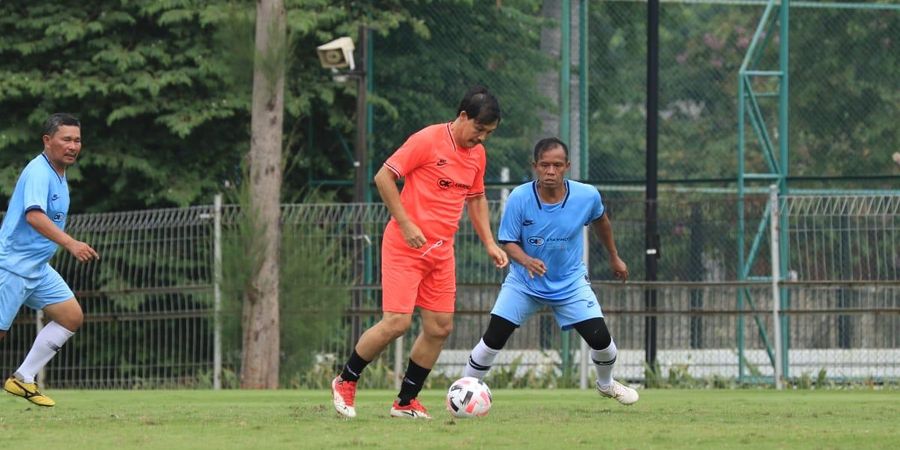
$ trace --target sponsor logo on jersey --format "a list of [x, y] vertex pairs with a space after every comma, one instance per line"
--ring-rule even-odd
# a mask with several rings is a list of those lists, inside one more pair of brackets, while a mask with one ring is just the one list
[[63, 214], [61, 213], [56, 213], [53, 218], [53, 221], [59, 222], [62, 220], [63, 216]]
[[542, 237], [538, 236], [532, 236], [527, 239], [527, 242], [532, 245], [537, 246], [542, 246], [546, 240]]
[[445, 190], [452, 188], [462, 190], [468, 191], [472, 186], [467, 184], [456, 182], [448, 178], [440, 178], [437, 182], [439, 188]]
[[568, 248], [568, 241], [571, 240], [567, 237], [552, 237], [546, 239], [547, 248], [557, 250], [564, 250]]
[[51, 201], [55, 201], [59, 199], [59, 194], [54, 193], [51, 197]]

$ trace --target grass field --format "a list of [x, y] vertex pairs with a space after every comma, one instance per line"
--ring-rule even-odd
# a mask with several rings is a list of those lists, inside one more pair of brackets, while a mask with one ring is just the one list
[[53, 408], [40, 408], [5, 393], [0, 398], [0, 444], [7, 448], [82, 449], [369, 448], [415, 449], [420, 448], [635, 448], [639, 449], [806, 448], [900, 448], [900, 390], [877, 390], [776, 391], [768, 390], [643, 390], [638, 404], [626, 408], [591, 391], [563, 390], [495, 390], [495, 402], [489, 417], [466, 420], [452, 419], [443, 409], [443, 392], [427, 391], [420, 397], [436, 418], [430, 421], [391, 419], [387, 414], [394, 391], [361, 391], [357, 400], [358, 417], [352, 421], [337, 418], [331, 406], [329, 391], [48, 391], [58, 404]]

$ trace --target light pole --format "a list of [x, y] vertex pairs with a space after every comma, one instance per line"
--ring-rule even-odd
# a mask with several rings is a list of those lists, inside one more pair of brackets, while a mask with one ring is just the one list
[[367, 75], [365, 70], [367, 54], [367, 30], [364, 25], [360, 25], [359, 30], [359, 63], [356, 70], [351, 70], [350, 74], [357, 80], [357, 97], [356, 112], [357, 118], [355, 144], [355, 158], [354, 165], [355, 171], [354, 194], [353, 199], [355, 203], [363, 203], [366, 199], [367, 173], [368, 158], [367, 151]]
[[[353, 202], [358, 203], [365, 203], [368, 179], [367, 162], [367, 81], [366, 77], [367, 39], [367, 29], [364, 25], [360, 25], [358, 38], [360, 43], [359, 66], [354, 61], [354, 43], [350, 37], [341, 37], [319, 46], [317, 50], [322, 67], [332, 70], [333, 81], [343, 84], [350, 76], [357, 81], [357, 104], [356, 109], [357, 121], [355, 141], [354, 168], [354, 181]], [[338, 71], [342, 68], [348, 68], [345, 72]]]

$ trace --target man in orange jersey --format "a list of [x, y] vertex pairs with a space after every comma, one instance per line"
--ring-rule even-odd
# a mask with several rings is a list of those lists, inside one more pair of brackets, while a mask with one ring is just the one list
[[[392, 216], [385, 229], [382, 245], [383, 318], [362, 334], [341, 373], [332, 382], [333, 402], [338, 414], [351, 418], [356, 416], [355, 405], [356, 384], [363, 369], [393, 341], [404, 334], [410, 326], [414, 309], [419, 308], [423, 328], [411, 349], [409, 361], [400, 392], [390, 411], [391, 417], [432, 418], [416, 398], [452, 329], [456, 287], [453, 239], [465, 205], [474, 228], [489, 256], [499, 269], [508, 265], [507, 256], [494, 240], [490, 224], [483, 180], [486, 162], [485, 150], [482, 144], [499, 125], [501, 115], [498, 100], [485, 87], [475, 86], [466, 93], [458, 108], [458, 115], [454, 121], [429, 126], [412, 135], [384, 164], [373, 179]], [[396, 181], [405, 177], [403, 191], [399, 191]]]

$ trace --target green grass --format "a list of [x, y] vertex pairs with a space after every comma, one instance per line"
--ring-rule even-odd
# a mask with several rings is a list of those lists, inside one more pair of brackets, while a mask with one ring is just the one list
[[58, 404], [53, 408], [40, 408], [5, 393], [0, 399], [0, 443], [8, 448], [81, 449], [158, 449], [388, 448], [399, 449], [436, 448], [654, 448], [665, 449], [780, 448], [900, 448], [900, 390], [856, 390], [778, 391], [766, 390], [643, 390], [638, 404], [626, 408], [591, 391], [563, 390], [496, 390], [490, 415], [482, 419], [454, 420], [443, 409], [443, 391], [427, 391], [420, 397], [436, 418], [428, 422], [389, 418], [387, 412], [395, 392], [362, 390], [357, 401], [359, 416], [353, 420], [338, 419], [330, 405], [330, 392], [301, 390], [255, 391], [48, 391]]

